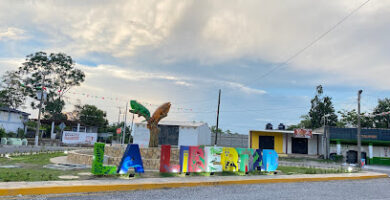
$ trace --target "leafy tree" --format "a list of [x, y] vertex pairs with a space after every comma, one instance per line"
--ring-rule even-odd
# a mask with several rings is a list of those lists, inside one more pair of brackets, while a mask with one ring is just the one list
[[[380, 99], [378, 100], [378, 104], [375, 108], [373, 114], [379, 114], [385, 112], [389, 112], [390, 110], [390, 99], [388, 98], [383, 98], [385, 99]], [[380, 116], [375, 116], [374, 119], [375, 127], [378, 128], [390, 128], [390, 115], [384, 115], [382, 116], [378, 115]]]
[[16, 109], [22, 106], [25, 102], [26, 97], [24, 92], [24, 88], [22, 86], [21, 88], [20, 80], [20, 76], [17, 72], [13, 71], [7, 71], [2, 77], [1, 83], [0, 86], [1, 90], [0, 91], [0, 106], [3, 106], [12, 108]]
[[337, 122], [337, 115], [335, 114], [335, 110], [331, 100], [331, 97], [327, 96], [323, 96], [323, 87], [320, 85], [316, 87], [316, 92], [317, 92], [315, 96], [311, 101], [311, 108], [308, 114], [309, 115], [311, 124], [310, 123], [310, 128], [314, 129], [317, 128], [321, 127], [324, 123], [324, 116], [328, 115], [327, 116], [326, 119], [326, 124], [331, 126], [335, 126]]
[[[358, 115], [356, 110], [354, 109], [350, 111], [346, 110], [338, 111], [339, 115], [340, 113], [341, 118], [337, 124], [338, 127], [357, 127]], [[372, 118], [368, 117], [364, 117], [365, 114], [367, 114], [363, 112], [362, 114], [361, 112], [361, 127], [368, 128], [373, 128], [374, 126], [374, 122]]]
[[[210, 128], [212, 133], [214, 133], [215, 135], [216, 131], [216, 126], [211, 126], [211, 128]], [[222, 129], [218, 128], [218, 133], [224, 134], [224, 131]]]
[[309, 128], [313, 127], [311, 125], [311, 120], [309, 116], [307, 115], [302, 115], [300, 118], [302, 119], [300, 123], [296, 125], [294, 125], [288, 126], [287, 130], [293, 130], [299, 128]]
[[107, 126], [108, 125], [108, 121], [106, 118], [106, 112], [103, 111], [99, 109], [95, 106], [86, 104], [87, 105], [80, 106], [76, 108], [78, 113], [79, 113], [79, 119], [82, 124], [89, 126], [95, 126], [99, 128], [99, 132], [103, 131]]
[[[45, 52], [37, 52], [27, 56], [26, 60], [19, 69], [18, 73], [21, 77], [22, 85], [25, 89], [26, 94], [37, 101], [31, 103], [32, 108], [37, 108], [36, 102], [38, 101], [37, 92], [45, 90], [47, 94], [47, 100], [46, 104], [55, 103], [55, 99], [60, 99], [56, 103], [62, 104], [61, 98], [71, 87], [79, 85], [84, 81], [85, 75], [81, 70], [74, 68], [74, 62], [71, 57], [61, 53], [47, 55]], [[49, 106], [49, 108], [45, 110], [50, 114], [54, 112], [62, 111], [63, 106]]]
[[64, 109], [65, 104], [64, 100], [58, 98], [52, 101], [47, 102], [45, 107], [43, 111], [45, 113], [44, 116], [45, 119], [60, 120], [65, 120], [67, 119], [66, 115], [62, 113], [63, 107]]

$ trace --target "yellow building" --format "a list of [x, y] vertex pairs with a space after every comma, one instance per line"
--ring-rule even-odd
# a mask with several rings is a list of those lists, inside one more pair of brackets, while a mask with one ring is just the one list
[[294, 137], [294, 131], [282, 130], [251, 130], [249, 134], [249, 144], [250, 148], [257, 149], [273, 149], [279, 154], [299, 154], [318, 155], [322, 154], [322, 146], [324, 145], [323, 140], [322, 133], [313, 132], [312, 138], [300, 138]]

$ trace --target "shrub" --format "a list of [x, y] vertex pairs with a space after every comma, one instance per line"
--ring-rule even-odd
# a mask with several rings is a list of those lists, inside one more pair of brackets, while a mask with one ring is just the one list
[[7, 136], [11, 138], [13, 138], [17, 137], [17, 134], [11, 131], [7, 133]]
[[7, 136], [6, 132], [4, 128], [0, 127], [0, 138], [3, 138]]
[[17, 132], [17, 137], [22, 139], [25, 138], [24, 130], [19, 128]]

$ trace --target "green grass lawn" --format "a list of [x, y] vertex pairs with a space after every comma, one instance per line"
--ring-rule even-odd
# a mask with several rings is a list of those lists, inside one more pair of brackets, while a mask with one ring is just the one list
[[323, 159], [309, 158], [304, 158], [288, 157], [280, 157], [278, 159], [281, 161], [283, 161], [298, 162], [311, 161], [323, 163], [336, 163], [335, 161], [327, 159]]
[[341, 169], [329, 169], [311, 168], [303, 167], [285, 166], [278, 166], [278, 170], [279, 170], [284, 174], [320, 174], [339, 173], [345, 173], [346, 171], [346, 170], [339, 168]]
[[42, 153], [33, 155], [29, 155], [15, 156], [8, 158], [0, 158], [0, 165], [17, 165], [21, 168], [0, 168], [0, 181], [4, 182], [15, 181], [40, 181], [61, 180], [57, 176], [64, 175], [76, 175], [81, 172], [89, 172], [89, 169], [77, 170], [68, 170], [66, 171], [50, 169], [43, 168], [44, 165], [50, 164], [50, 159], [55, 157], [64, 156], [66, 155], [60, 151], [55, 153]]

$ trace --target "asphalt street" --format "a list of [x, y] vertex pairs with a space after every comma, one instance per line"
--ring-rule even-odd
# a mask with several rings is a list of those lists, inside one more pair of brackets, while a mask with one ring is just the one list
[[65, 199], [90, 200], [132, 199], [137, 200], [174, 200], [178, 199], [197, 200], [201, 199], [218, 200], [224, 200], [243, 199], [247, 200], [270, 199], [290, 199], [315, 200], [319, 199], [324, 200], [352, 199], [356, 200], [379, 199], [390, 199], [390, 178], [384, 178], [382, 179], [359, 180], [349, 181], [308, 182], [294, 183], [256, 184], [257, 185], [231, 185], [225, 186], [203, 187], [169, 189], [137, 191], [121, 192], [101, 193], [79, 194], [70, 194], [43, 196], [18, 197], [18, 199], [37, 199], [44, 200], [48, 199], [53, 200]]

